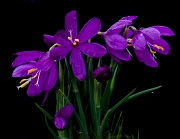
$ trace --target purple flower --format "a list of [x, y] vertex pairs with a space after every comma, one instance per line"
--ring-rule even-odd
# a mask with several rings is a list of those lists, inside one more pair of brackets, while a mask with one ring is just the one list
[[50, 44], [57, 43], [61, 45], [52, 49], [50, 53], [59, 60], [63, 59], [65, 57], [71, 52], [70, 59], [70, 63], [72, 66], [72, 70], [75, 76], [78, 80], [84, 80], [86, 76], [86, 69], [85, 65], [81, 52], [88, 56], [92, 58], [99, 58], [105, 55], [106, 53], [106, 48], [103, 46], [99, 44], [95, 43], [87, 43], [87, 41], [97, 34], [98, 31], [100, 30], [101, 26], [100, 20], [97, 18], [93, 18], [88, 21], [81, 30], [79, 34], [78, 35], [77, 22], [76, 15], [76, 11], [72, 11], [68, 13], [67, 13], [65, 17], [65, 30], [61, 30], [56, 33], [54, 37], [50, 36], [44, 35], [44, 38], [45, 42]]
[[[134, 37], [131, 39], [133, 40], [129, 39], [127, 40], [132, 43], [135, 53], [139, 61], [144, 63], [149, 66], [153, 67], [157, 67], [158, 65], [154, 58], [156, 58], [155, 55], [156, 52], [158, 52], [165, 55], [169, 54], [170, 50], [170, 46], [169, 45], [166, 41], [161, 38], [161, 36], [171, 36], [175, 35], [171, 29], [167, 27], [163, 26], [151, 26], [153, 27], [145, 28], [140, 28], [140, 29], [135, 31]], [[148, 48], [146, 46], [147, 44]], [[149, 47], [149, 51], [148, 49]]]
[[54, 119], [54, 123], [57, 129], [60, 130], [64, 130], [65, 129], [67, 125], [67, 121], [71, 116], [73, 112], [74, 109], [72, 105], [67, 105], [65, 106], [55, 114]]
[[[12, 65], [13, 67], [17, 66], [14, 70], [12, 74], [12, 77], [25, 77], [30, 76], [29, 78], [20, 80], [22, 81], [19, 82], [22, 83], [20, 86], [17, 86], [18, 90], [20, 88], [22, 88], [29, 84], [29, 86], [27, 92], [28, 96], [35, 96], [42, 92], [44, 90], [46, 90], [45, 100], [47, 97], [47, 95], [48, 91], [52, 89], [56, 82], [58, 74], [57, 67], [54, 61], [49, 52], [43, 53], [45, 52], [27, 51], [23, 51], [25, 52], [20, 52], [16, 53], [18, 56], [14, 61]], [[39, 59], [37, 62], [31, 60]], [[35, 52], [38, 55], [34, 55]]]
[[111, 68], [105, 65], [103, 65], [99, 67], [94, 70], [93, 73], [94, 78], [95, 78], [100, 82], [106, 81], [110, 79], [112, 75], [112, 70], [110, 69]]
[[18, 55], [15, 59], [12, 64], [12, 67], [15, 67], [28, 62], [38, 59], [44, 54], [44, 52], [36, 51], [25, 51], [21, 52], [14, 53], [16, 54], [14, 55]]
[[124, 48], [125, 50], [127, 46], [127, 42], [126, 40], [122, 35], [121, 37], [120, 33], [123, 27], [127, 26], [131, 24], [132, 24], [132, 20], [133, 20], [137, 17], [135, 16], [126, 16], [128, 17], [124, 17], [110, 27], [106, 32], [102, 32], [102, 34], [101, 34], [105, 41], [107, 50], [110, 55], [114, 61], [118, 62], [119, 63], [123, 63], [119, 60], [129, 61], [131, 59], [130, 55], [126, 52], [125, 52]]

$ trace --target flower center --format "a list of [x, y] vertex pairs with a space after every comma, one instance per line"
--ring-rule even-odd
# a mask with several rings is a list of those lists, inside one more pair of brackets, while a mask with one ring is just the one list
[[[127, 46], [132, 46], [132, 39], [131, 38], [127, 38], [127, 42], [128, 42]], [[133, 57], [133, 56], [128, 49], [129, 48], [126, 48], [127, 52], [128, 52], [129, 56]]]
[[73, 47], [74, 46], [78, 46], [77, 45], [79, 41], [79, 39], [77, 39], [77, 38], [73, 40], [72, 35], [72, 31], [74, 30], [69, 30], [70, 35], [67, 39], [72, 42]]
[[127, 46], [132, 46], [132, 39], [131, 38], [127, 38], [127, 42], [128, 42]]
[[[39, 86], [39, 79], [41, 71], [37, 71], [37, 73], [33, 76], [27, 79], [22, 79], [20, 82], [21, 85], [16, 87], [18, 88], [18, 90], [21, 88], [23, 88], [28, 85], [31, 81], [31, 80], [36, 78], [37, 76], [37, 80], [35, 84], [37, 86]], [[29, 75], [31, 73], [36, 71], [38, 69], [35, 68], [31, 68], [33, 69], [29, 69], [27, 73]], [[23, 84], [21, 84], [22, 82]], [[25, 83], [23, 83], [23, 82], [24, 82]]]

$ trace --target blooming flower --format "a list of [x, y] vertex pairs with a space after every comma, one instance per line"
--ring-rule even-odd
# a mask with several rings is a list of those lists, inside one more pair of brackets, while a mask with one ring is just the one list
[[[153, 67], [157, 67], [158, 65], [154, 58], [156, 58], [155, 55], [156, 52], [158, 52], [165, 55], [169, 54], [170, 50], [170, 46], [169, 45], [166, 41], [161, 38], [161, 36], [171, 36], [175, 35], [171, 29], [167, 27], [163, 26], [151, 26], [153, 27], [145, 28], [140, 28], [139, 30], [135, 30], [135, 34], [133, 38], [131, 39], [128, 38], [128, 41], [132, 43], [132, 45], [134, 48], [135, 53], [139, 61], [144, 63], [149, 66]], [[147, 44], [148, 48], [146, 46]], [[148, 49], [149, 47], [149, 51]]]
[[111, 68], [105, 65], [103, 65], [99, 67], [94, 70], [93, 73], [94, 78], [95, 78], [100, 82], [106, 81], [110, 79], [112, 75], [112, 70], [110, 69]]
[[[21, 83], [23, 83], [19, 86], [17, 86], [18, 89], [22, 88], [29, 84], [29, 86], [27, 92], [28, 96], [35, 96], [42, 92], [44, 90], [48, 91], [47, 92], [52, 89], [53, 85], [54, 86], [58, 76], [57, 67], [53, 58], [50, 54], [49, 52], [43, 53], [45, 52], [31, 51], [23, 51], [25, 52], [20, 52], [16, 53], [18, 56], [14, 61], [12, 65], [13, 67], [17, 66], [14, 70], [12, 74], [12, 77], [23, 77], [32, 76], [24, 80], [23, 78], [20, 82]], [[40, 59], [36, 62], [31, 60], [37, 59], [38, 58]], [[47, 95], [48, 94], [44, 95], [47, 96]], [[33, 55], [36, 54], [38, 55]]]
[[[123, 27], [127, 26], [131, 24], [132, 24], [132, 20], [133, 20], [137, 17], [135, 16], [126, 16], [128, 17], [124, 17], [114, 24], [105, 32], [101, 32], [100, 34], [101, 34], [105, 41], [107, 50], [110, 55], [115, 62], [121, 63], [120, 59], [121, 60], [128, 61], [131, 59], [130, 55], [126, 52], [125, 52], [124, 48], [125, 50], [127, 46], [127, 42], [126, 40], [122, 35], [121, 37], [120, 33]], [[128, 49], [127, 51], [129, 52]]]
[[104, 56], [106, 53], [106, 48], [103, 46], [99, 44], [95, 43], [87, 43], [87, 39], [88, 40], [97, 34], [98, 31], [100, 30], [101, 26], [100, 20], [97, 18], [93, 18], [88, 21], [81, 30], [78, 35], [77, 25], [76, 12], [77, 11], [72, 11], [68, 13], [67, 13], [65, 17], [65, 30], [61, 30], [56, 33], [54, 37], [46, 35], [44, 35], [44, 39], [46, 43], [52, 44], [53, 43], [57, 43], [61, 45], [61, 46], [53, 48], [50, 53], [59, 60], [63, 59], [65, 57], [71, 52], [70, 59], [70, 63], [72, 66], [72, 70], [75, 76], [78, 80], [82, 80], [85, 79], [86, 75], [86, 69], [84, 61], [82, 57], [81, 52], [88, 56], [92, 58], [98, 58]]
[[73, 112], [74, 109], [72, 105], [67, 105], [65, 106], [56, 113], [54, 117], [54, 123], [57, 129], [60, 130], [64, 130], [65, 129], [67, 125], [67, 121], [71, 116]]

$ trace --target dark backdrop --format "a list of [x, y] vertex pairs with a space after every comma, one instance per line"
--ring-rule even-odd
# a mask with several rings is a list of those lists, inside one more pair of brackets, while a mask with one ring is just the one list
[[[179, 101], [178, 96], [180, 92], [178, 88], [179, 82], [179, 51], [178, 32], [179, 19], [177, 2], [172, 0], [164, 2], [157, 1], [144, 1], [140, 2], [132, 1], [98, 1], [84, 1], [80, 2], [71, 0], [67, 1], [56, 0], [19, 0], [9, 1], [1, 2], [0, 17], [0, 32], [1, 64], [0, 72], [1, 72], [1, 116], [1, 131], [6, 134], [6, 138], [28, 139], [45, 138], [50, 138], [51, 136], [45, 124], [43, 115], [34, 104], [34, 102], [42, 103], [43, 94], [33, 98], [28, 97], [26, 94], [26, 89], [17, 90], [16, 86], [18, 85], [19, 80], [10, 78], [13, 70], [11, 63], [15, 57], [12, 54], [19, 51], [30, 50], [48, 51], [48, 48], [43, 41], [43, 34], [54, 34], [58, 30], [64, 28], [64, 17], [66, 13], [72, 10], [77, 10], [78, 22], [79, 30], [91, 17], [97, 17], [101, 19], [102, 25], [102, 31], [106, 30], [114, 23], [124, 16], [132, 15], [136, 15], [139, 17], [134, 20], [134, 26], [138, 28], [143, 27], [147, 27], [155, 25], [162, 25], [170, 27], [175, 32], [176, 36], [174, 37], [167, 37], [165, 38], [171, 47], [171, 53], [167, 56], [157, 54], [159, 66], [158, 68], [150, 68], [141, 63], [134, 57], [131, 62], [125, 62], [122, 67], [112, 100], [111, 105], [115, 104], [123, 96], [136, 87], [139, 90], [145, 89], [160, 85], [163, 85], [163, 88], [143, 96], [126, 104], [117, 111], [123, 110], [123, 116], [125, 117], [124, 130], [127, 134], [137, 134], [137, 130], [140, 129], [141, 135], [145, 139], [156, 138], [160, 139], [165, 137], [168, 138], [178, 138], [179, 120], [178, 122]], [[55, 105], [54, 101], [55, 97], [53, 93], [51, 93], [46, 103], [45, 108], [51, 113], [55, 112], [51, 107]]]

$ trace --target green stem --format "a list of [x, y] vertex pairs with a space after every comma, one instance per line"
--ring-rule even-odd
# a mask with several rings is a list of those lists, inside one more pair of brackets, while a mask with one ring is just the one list
[[106, 113], [108, 109], [109, 103], [111, 96], [111, 95], [113, 91], [116, 80], [119, 72], [120, 68], [121, 65], [118, 64], [111, 61], [111, 66], [113, 66], [112, 69], [113, 77], [108, 81], [107, 81], [103, 96], [102, 95], [101, 104], [101, 117], [103, 112], [104, 112]]
[[[64, 97], [59, 93], [59, 89], [63, 90], [63, 84], [64, 80], [63, 75], [63, 70], [61, 62], [59, 62], [61, 61], [57, 62], [58, 70], [58, 79], [56, 85], [56, 112], [59, 111], [63, 106], [64, 108]], [[64, 137], [65, 135], [65, 130], [61, 131], [57, 130], [59, 138], [60, 137]]]
[[95, 99], [94, 92], [95, 94], [94, 89], [94, 83], [93, 74], [92, 76], [93, 71], [92, 58], [89, 59], [88, 72], [88, 77], [87, 77], [89, 94], [90, 98], [90, 103], [91, 111], [92, 119], [94, 130], [95, 136], [99, 137], [99, 126], [98, 121], [96, 108]]
[[73, 74], [69, 64], [68, 62], [68, 58], [66, 57], [65, 59], [66, 65], [70, 75], [71, 81], [73, 87], [73, 91], [75, 95], [76, 100], [78, 105], [79, 112], [81, 121], [82, 121], [85, 132], [84, 135], [88, 137], [88, 133], [87, 129], [86, 120], [82, 105], [80, 97], [79, 90], [77, 84], [77, 80]]
[[[73, 115], [74, 115], [78, 123], [82, 129], [83, 130], [82, 133], [83, 131], [83, 136], [88, 139], [89, 138], [88, 135], [87, 128], [85, 127], [84, 126], [81, 119], [78, 115], [75, 109], [74, 110]], [[64, 97], [66, 101], [70, 104], [72, 104], [65, 94], [60, 90], [59, 89], [60, 92]]]

